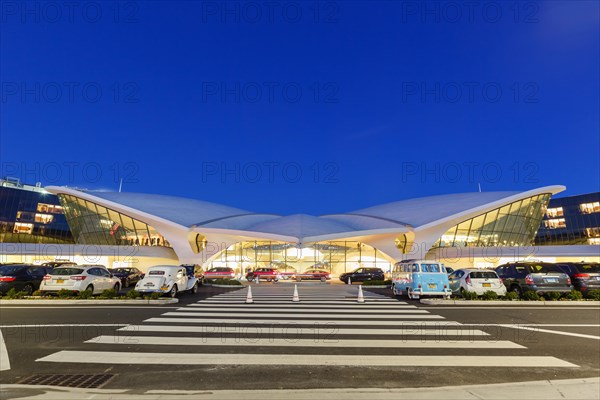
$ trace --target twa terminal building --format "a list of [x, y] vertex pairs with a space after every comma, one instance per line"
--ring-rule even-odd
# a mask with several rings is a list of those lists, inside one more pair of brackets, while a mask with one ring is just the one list
[[15, 244], [15, 240], [0, 240], [0, 245], [6, 261], [35, 262], [66, 259], [82, 263], [97, 263], [110, 267], [134, 266], [143, 270], [155, 264], [197, 264], [205, 268], [228, 266], [242, 274], [249, 268], [274, 267], [286, 272], [301, 272], [310, 268], [326, 269], [335, 275], [361, 267], [379, 267], [386, 271], [397, 261], [414, 258], [437, 259], [452, 267], [492, 267], [504, 262], [521, 259], [566, 258], [595, 261], [599, 254], [597, 245], [534, 245], [534, 241], [552, 195], [565, 190], [565, 186], [548, 186], [522, 192], [480, 192], [442, 195], [399, 201], [343, 213], [317, 216], [298, 214], [286, 216], [256, 213], [223, 205], [185, 198], [138, 193], [91, 191], [65, 187], [50, 186], [43, 189], [47, 196], [57, 198], [54, 210], [64, 215], [71, 237], [49, 243], [43, 240]]

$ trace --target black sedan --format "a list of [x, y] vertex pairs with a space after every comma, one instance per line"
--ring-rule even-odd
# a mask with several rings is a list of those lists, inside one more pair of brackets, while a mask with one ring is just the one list
[[123, 288], [127, 288], [131, 286], [136, 284], [137, 282], [141, 280], [144, 274], [138, 269], [133, 267], [129, 267], [125, 268], [118, 268], [110, 269], [109, 271], [113, 276], [118, 278], [121, 280]]
[[9, 290], [14, 288], [18, 292], [24, 291], [28, 295], [39, 289], [41, 281], [48, 271], [45, 267], [26, 264], [11, 264], [0, 266], [0, 294], [6, 294]]

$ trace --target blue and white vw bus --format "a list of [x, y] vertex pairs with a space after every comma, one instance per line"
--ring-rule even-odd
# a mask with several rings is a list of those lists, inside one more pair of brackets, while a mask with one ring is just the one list
[[406, 294], [409, 299], [418, 299], [425, 296], [441, 296], [449, 298], [452, 293], [449, 285], [447, 273], [443, 264], [438, 262], [425, 260], [406, 260], [395, 264], [392, 270], [392, 290], [395, 296]]

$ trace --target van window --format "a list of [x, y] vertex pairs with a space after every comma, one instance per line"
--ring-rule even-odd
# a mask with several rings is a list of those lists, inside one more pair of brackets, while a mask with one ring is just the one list
[[419, 272], [419, 265], [415, 263], [416, 264], [412, 264], [412, 272]]
[[439, 264], [421, 264], [422, 272], [430, 272], [435, 273], [440, 272], [440, 268]]

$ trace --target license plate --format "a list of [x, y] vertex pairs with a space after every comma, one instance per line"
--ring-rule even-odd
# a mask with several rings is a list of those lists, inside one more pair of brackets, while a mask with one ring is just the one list
[[161, 290], [164, 291], [168, 290], [168, 286], [163, 286], [162, 285]]
[[545, 281], [551, 283], [556, 283], [558, 282], [558, 278], [546, 278]]
[[491, 287], [491, 284], [489, 283], [483, 283], [482, 286], [485, 287]]
[[427, 286], [431, 289], [435, 289], [436, 288], [436, 284], [430, 284]]
[[149, 282], [147, 283], [143, 286], [149, 287], [154, 286], [154, 284]]
[[56, 282], [57, 284], [61, 284], [64, 283], [64, 279], [57, 279]]

